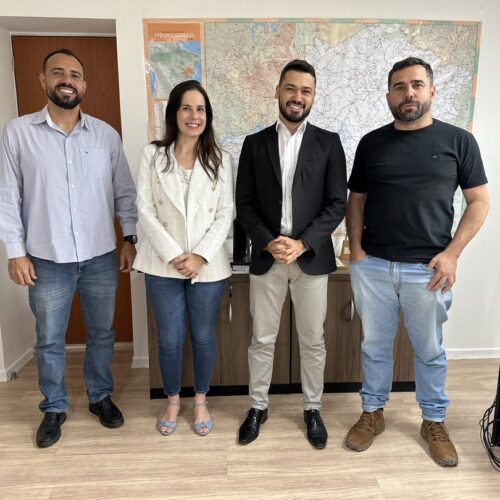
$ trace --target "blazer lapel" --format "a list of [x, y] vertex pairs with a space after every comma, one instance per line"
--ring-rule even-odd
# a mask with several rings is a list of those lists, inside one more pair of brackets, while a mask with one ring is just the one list
[[206, 186], [212, 182], [197, 159], [194, 166], [192, 174], [188, 193], [187, 212], [187, 220], [192, 221], [198, 210], [199, 205], [203, 198], [203, 191], [208, 188]]
[[311, 159], [314, 149], [314, 145], [316, 136], [314, 128], [311, 124], [307, 123], [298, 156], [297, 161], [293, 184], [295, 184], [295, 180], [300, 178], [301, 172], [303, 165], [309, 163]]
[[275, 173], [280, 186], [282, 186], [282, 176], [281, 171], [279, 151], [278, 134], [276, 130], [276, 124], [275, 124], [268, 128], [268, 132], [265, 137], [266, 137], [266, 145], [267, 149], [271, 162], [272, 167]]
[[186, 212], [181, 183], [178, 173], [176, 171], [177, 167], [177, 163], [173, 155], [173, 148], [168, 152], [172, 153], [170, 157], [174, 162], [166, 172], [164, 172], [166, 165], [166, 157], [164, 153], [160, 151], [158, 160], [155, 163], [156, 171], [165, 194], [170, 201], [186, 219]]

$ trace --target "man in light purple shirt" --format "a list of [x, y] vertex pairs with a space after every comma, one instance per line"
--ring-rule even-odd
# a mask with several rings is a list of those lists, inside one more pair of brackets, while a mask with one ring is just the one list
[[29, 286], [29, 301], [36, 320], [36, 342], [35, 347], [40, 389], [44, 397], [39, 406], [44, 416], [37, 433], [36, 443], [40, 447], [49, 447], [59, 439], [68, 406], [68, 398], [64, 382], [65, 360], [65, 334], [75, 291], [79, 292], [86, 327], [87, 341], [84, 364], [84, 375], [89, 401], [89, 410], [96, 415], [104, 426], [114, 428], [123, 424], [123, 415], [110, 399], [113, 387], [111, 368], [115, 333], [112, 329], [117, 281], [116, 239], [113, 222], [116, 213], [126, 239], [119, 256], [119, 271], [130, 272], [135, 255], [137, 213], [135, 203], [136, 192], [118, 133], [106, 123], [81, 112], [80, 107], [86, 88], [83, 66], [75, 54], [64, 48], [48, 54], [44, 61], [40, 81], [48, 97], [47, 106], [39, 112], [16, 118], [5, 127], [0, 152], [0, 236], [6, 247], [9, 275], [14, 284]]

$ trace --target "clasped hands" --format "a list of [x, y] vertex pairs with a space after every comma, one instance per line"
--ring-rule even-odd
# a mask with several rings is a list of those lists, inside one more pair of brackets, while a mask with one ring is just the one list
[[295, 262], [306, 250], [303, 242], [301, 239], [297, 240], [281, 235], [267, 244], [265, 250], [272, 254], [273, 258], [280, 263], [285, 264], [289, 264]]
[[183, 253], [173, 259], [169, 262], [178, 272], [187, 278], [193, 279], [197, 277], [198, 273], [201, 268], [206, 262], [204, 258], [197, 254], [189, 253]]

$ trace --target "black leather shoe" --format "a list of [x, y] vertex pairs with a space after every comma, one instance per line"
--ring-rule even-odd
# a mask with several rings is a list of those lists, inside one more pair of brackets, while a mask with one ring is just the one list
[[307, 428], [307, 437], [312, 446], [318, 449], [323, 449], [326, 447], [328, 436], [327, 430], [326, 429], [321, 418], [319, 410], [313, 409], [309, 410], [304, 410], [304, 420], [306, 424]]
[[122, 413], [118, 408], [111, 400], [110, 395], [105, 398], [97, 403], [89, 403], [89, 411], [94, 414], [98, 416], [100, 421], [103, 426], [110, 428], [116, 428], [120, 426], [124, 423], [124, 419]]
[[43, 448], [49, 447], [57, 442], [61, 435], [61, 426], [66, 419], [66, 413], [46, 412], [38, 429], [36, 437], [36, 443], [38, 447]]
[[241, 426], [239, 430], [239, 434], [238, 443], [242, 445], [246, 445], [253, 441], [258, 437], [259, 433], [260, 425], [264, 423], [267, 419], [268, 415], [268, 409], [262, 410], [254, 408], [251, 408], [248, 413], [245, 420]]

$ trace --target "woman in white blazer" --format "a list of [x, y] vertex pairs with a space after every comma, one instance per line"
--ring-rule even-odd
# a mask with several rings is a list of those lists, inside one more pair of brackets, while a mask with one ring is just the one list
[[179, 408], [185, 316], [187, 311], [192, 342], [195, 381], [194, 418], [194, 431], [204, 437], [212, 428], [212, 421], [208, 412], [206, 399], [215, 358], [215, 331], [220, 302], [227, 278], [231, 273], [229, 261], [224, 245], [233, 220], [233, 187], [231, 157], [217, 146], [212, 126], [213, 112], [206, 92], [198, 82], [190, 80], [179, 84], [171, 92], [166, 109], [164, 138], [145, 147], [141, 157], [138, 180], [138, 199], [139, 219], [145, 235], [134, 263], [135, 268], [145, 273], [147, 297], [154, 313], [159, 342], [159, 361], [165, 392], [168, 398], [165, 410], [157, 421], [157, 428], [161, 434], [168, 436], [175, 431]]

